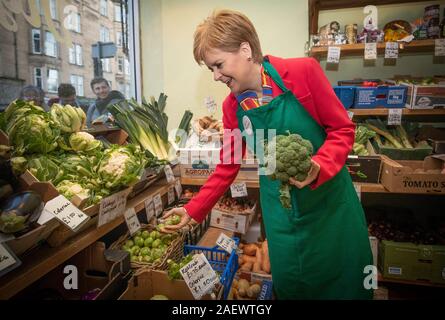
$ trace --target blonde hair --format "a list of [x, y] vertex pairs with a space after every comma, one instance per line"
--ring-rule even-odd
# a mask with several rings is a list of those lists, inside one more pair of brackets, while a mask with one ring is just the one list
[[262, 63], [263, 57], [259, 40], [257, 33], [251, 21], [242, 13], [230, 10], [215, 11], [197, 27], [194, 36], [194, 45], [193, 52], [196, 62], [201, 65], [207, 52], [212, 49], [217, 49], [228, 52], [236, 52], [240, 49], [240, 45], [244, 42], [248, 42], [252, 51], [252, 58], [254, 62]]

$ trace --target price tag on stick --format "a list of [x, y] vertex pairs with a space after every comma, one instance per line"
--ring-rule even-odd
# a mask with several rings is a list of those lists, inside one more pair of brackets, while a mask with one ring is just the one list
[[172, 204], [175, 200], [175, 194], [174, 187], [169, 187], [168, 192], [168, 205]]
[[126, 223], [131, 235], [132, 236], [138, 232], [141, 228], [141, 226], [137, 216], [134, 208], [129, 208], [131, 209], [126, 210], [125, 215], [125, 219]]
[[175, 180], [175, 178], [172, 170], [170, 166], [169, 165], [165, 165], [164, 167], [164, 171], [166, 175], [167, 182], [169, 183], [173, 183]]
[[148, 197], [144, 202], [146, 213], [147, 218], [147, 222], [151, 222], [150, 221], [155, 215], [155, 209], [153, 199], [153, 197]]
[[340, 55], [341, 51], [340, 47], [330, 47], [329, 46], [328, 51], [327, 63], [336, 64], [338, 64], [340, 60]]
[[175, 183], [175, 187], [176, 193], [178, 197], [178, 199], [180, 199], [182, 194], [182, 186], [180, 181], [178, 179]]
[[237, 248], [237, 246], [234, 240], [227, 236], [226, 234], [222, 233], [221, 233], [216, 242], [217, 245], [230, 254], [231, 254], [233, 250]]
[[99, 215], [97, 227], [99, 227], [113, 220], [117, 217], [123, 215], [126, 207], [128, 192], [128, 190], [124, 190], [114, 194], [102, 200], [100, 203]]
[[195, 254], [192, 261], [179, 270], [182, 276], [190, 290], [196, 300], [200, 300], [204, 295], [212, 291], [215, 285], [219, 283], [219, 278], [209, 263], [207, 259], [203, 253]]
[[377, 58], [377, 43], [366, 43], [365, 46], [364, 59], [367, 60], [376, 60]]
[[399, 46], [397, 42], [386, 42], [385, 53], [385, 59], [397, 59], [398, 57], [398, 46]]
[[443, 39], [435, 39], [435, 56], [445, 56], [445, 38]]
[[158, 194], [154, 196], [153, 200], [155, 209], [155, 213], [157, 217], [161, 215], [163, 211], [163, 206], [162, 199], [160, 194]]
[[403, 109], [389, 109], [388, 114], [388, 125], [401, 125], [402, 121], [402, 117]]
[[55, 198], [47, 202], [44, 209], [51, 213], [60, 221], [72, 230], [76, 231], [86, 222], [91, 218], [76, 207], [66, 198], [62, 195], [60, 195]]
[[231, 185], [231, 193], [233, 198], [240, 197], [245, 197], [248, 195], [246, 183], [244, 182], [240, 182], [242, 183], [235, 183]]

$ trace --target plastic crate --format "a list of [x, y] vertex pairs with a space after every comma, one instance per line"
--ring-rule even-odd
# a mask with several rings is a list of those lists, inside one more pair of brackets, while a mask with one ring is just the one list
[[334, 86], [333, 89], [339, 99], [342, 103], [345, 109], [349, 109], [354, 104], [354, 100], [356, 87], [352, 86]]
[[379, 86], [377, 87], [356, 87], [355, 93], [354, 104], [354, 108], [374, 108], [378, 106], [389, 108], [404, 108], [406, 103], [407, 95], [406, 87], [400, 86]]
[[[196, 254], [203, 253], [206, 257], [213, 269], [220, 274], [220, 283], [224, 286], [223, 295], [224, 299], [226, 300], [230, 290], [233, 279], [238, 268], [238, 256], [234, 249], [231, 254], [221, 249], [217, 246], [213, 247], [213, 248], [190, 245], [184, 245], [184, 256], [191, 254]], [[233, 239], [238, 246], [239, 243], [239, 239], [235, 237], [231, 239]]]

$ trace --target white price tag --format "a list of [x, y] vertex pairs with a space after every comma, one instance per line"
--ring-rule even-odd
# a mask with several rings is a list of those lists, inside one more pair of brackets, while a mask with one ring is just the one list
[[336, 64], [338, 64], [340, 60], [341, 47], [330, 47], [329, 46], [328, 51], [327, 63]]
[[155, 209], [155, 213], [157, 217], [162, 214], [163, 210], [163, 206], [162, 199], [160, 194], [158, 194], [154, 196], [153, 199]]
[[385, 59], [397, 59], [398, 57], [398, 50], [399, 46], [397, 42], [386, 42], [385, 53]]
[[123, 215], [126, 207], [128, 192], [128, 190], [123, 190], [104, 199], [100, 202], [99, 214], [97, 228], [107, 223], [112, 221], [119, 216]]
[[204, 103], [209, 113], [211, 114], [215, 113], [217, 106], [217, 105], [213, 97], [209, 96], [204, 99]]
[[377, 43], [365, 43], [364, 59], [367, 60], [376, 60], [377, 58]]
[[231, 193], [233, 198], [240, 197], [244, 197], [248, 195], [246, 183], [244, 182], [240, 182], [242, 183], [235, 183], [231, 185]]
[[182, 194], [182, 186], [180, 181], [178, 179], [175, 183], [175, 187], [176, 193], [178, 197], [178, 199], [180, 199]]
[[62, 195], [60, 195], [55, 198], [47, 202], [44, 209], [51, 213], [59, 220], [72, 230], [77, 231], [81, 226], [83, 224], [91, 218], [76, 207], [66, 198]]
[[191, 160], [190, 158], [190, 162], [192, 165], [197, 164], [201, 163], [200, 162], [200, 151], [198, 150], [191, 150], [190, 155]]
[[348, 117], [351, 121], [352, 120], [354, 116], [354, 113], [350, 111], [347, 111]]
[[171, 165], [167, 165], [165, 166], [164, 167], [164, 171], [166, 175], [166, 180], [167, 178], [168, 183], [171, 183], [175, 181], [175, 178], [172, 170], [170, 166]]
[[150, 221], [155, 214], [155, 210], [153, 201], [153, 197], [148, 197], [144, 202], [144, 204], [146, 212], [147, 222], [151, 222]]
[[445, 38], [441, 38], [443, 39], [435, 39], [435, 56], [445, 56]]
[[168, 205], [172, 204], [175, 200], [175, 194], [174, 187], [169, 187], [168, 192]]
[[17, 262], [13, 255], [9, 252], [4, 245], [0, 244], [0, 272], [9, 268], [15, 264]]
[[358, 183], [353, 183], [355, 190], [360, 201], [361, 201], [361, 185], [357, 184]]
[[402, 119], [402, 115], [403, 109], [389, 109], [388, 114], [388, 125], [401, 125]]
[[204, 295], [211, 292], [216, 284], [219, 282], [219, 278], [209, 263], [207, 259], [203, 253], [195, 254], [192, 261], [179, 270], [182, 276], [194, 297], [197, 300], [201, 299]]
[[231, 254], [233, 250], [237, 248], [235, 241], [223, 233], [221, 233], [216, 242], [217, 245], [230, 254]]
[[124, 213], [126, 223], [132, 237], [135, 233], [137, 233], [141, 228], [141, 226], [137, 216], [134, 208], [130, 208]]

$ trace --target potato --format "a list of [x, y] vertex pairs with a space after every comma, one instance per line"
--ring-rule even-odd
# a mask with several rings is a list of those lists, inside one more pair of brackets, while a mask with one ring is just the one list
[[250, 286], [247, 291], [247, 295], [249, 298], [256, 299], [258, 296], [261, 290], [261, 288], [259, 284], [254, 284]]

